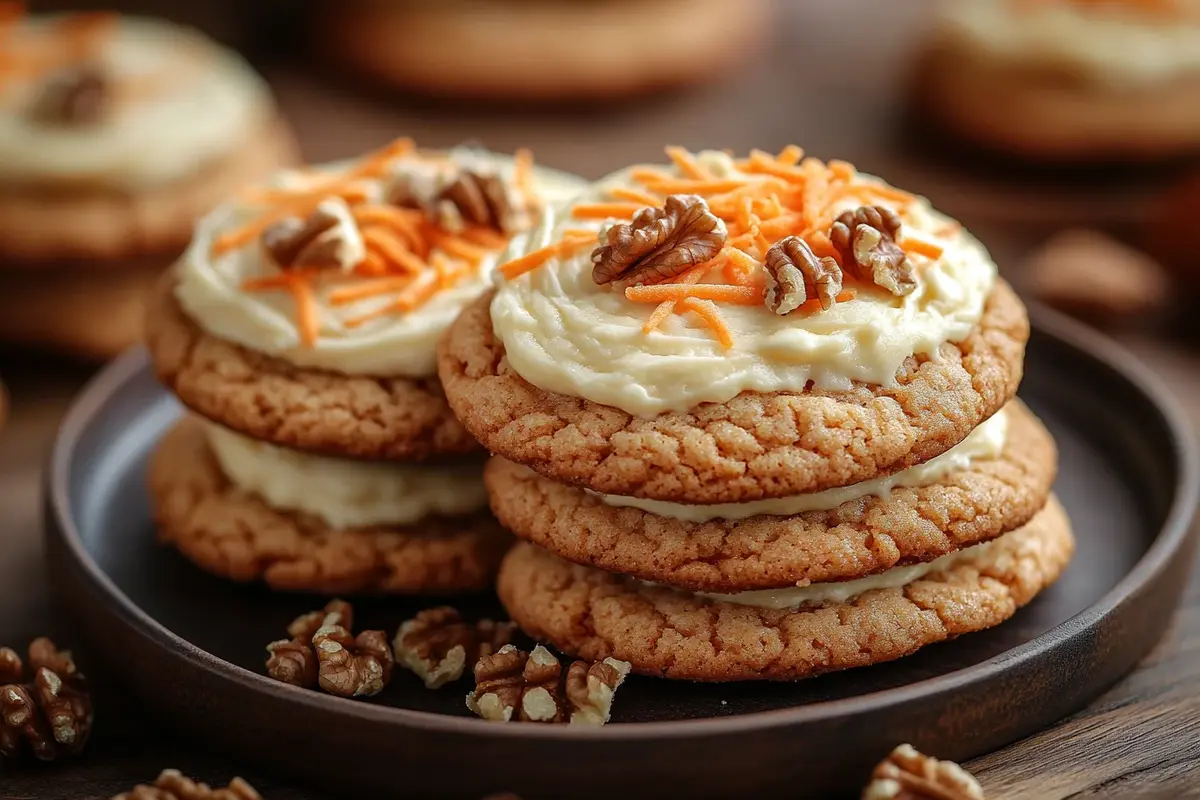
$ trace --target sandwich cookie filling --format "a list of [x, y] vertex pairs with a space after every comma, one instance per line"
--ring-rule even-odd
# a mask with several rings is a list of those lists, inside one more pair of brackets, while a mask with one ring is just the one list
[[410, 140], [400, 140], [357, 161], [280, 174], [270, 185], [253, 188], [200, 221], [194, 241], [178, 265], [176, 295], [185, 312], [209, 334], [300, 366], [373, 377], [425, 378], [434, 375], [436, 342], [464, 306], [487, 288], [490, 273], [511, 235], [529, 228], [542, 210], [573, 196], [584, 184], [573, 176], [534, 166], [528, 152], [510, 158], [475, 149], [460, 148], [441, 153], [418, 151]]
[[449, 465], [376, 462], [313, 456], [248, 438], [213, 423], [205, 423], [206, 440], [226, 478], [242, 490], [253, 493], [276, 510], [312, 514], [336, 529], [346, 529], [409, 525], [431, 516], [463, 516], [485, 508], [488, 502], [481, 478], [482, 465], [476, 461]]
[[695, 523], [702, 523], [716, 519], [741, 520], [760, 515], [788, 516], [816, 510], [830, 510], [848, 502], [871, 496], [885, 496], [894, 488], [930, 485], [953, 473], [967, 468], [974, 462], [999, 457], [1006, 445], [1009, 425], [1006, 410], [1002, 410], [978, 426], [959, 444], [942, 454], [922, 464], [882, 477], [843, 487], [805, 494], [739, 503], [707, 504], [685, 504], [625, 496], [601, 494], [589, 491], [610, 506], [632, 507], [660, 516]]
[[843, 162], [822, 163], [791, 146], [775, 156], [756, 151], [744, 160], [711, 150], [694, 155], [671, 147], [672, 167], [633, 167], [602, 180], [566, 208], [545, 210], [538, 228], [514, 239], [497, 273], [499, 286], [490, 308], [495, 335], [503, 342], [509, 364], [526, 381], [545, 390], [613, 406], [640, 418], [688, 410], [703, 402], [724, 403], [742, 392], [849, 390], [854, 382], [893, 386], [898, 369], [913, 355], [935, 357], [942, 344], [964, 340], [980, 319], [998, 272], [983, 246], [956, 223], [934, 212], [924, 199], [897, 190]]

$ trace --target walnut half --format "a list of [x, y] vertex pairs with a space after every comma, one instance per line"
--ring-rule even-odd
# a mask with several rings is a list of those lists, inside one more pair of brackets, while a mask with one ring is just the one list
[[593, 281], [599, 285], [614, 283], [619, 287], [657, 283], [676, 277], [691, 268], [714, 258], [725, 244], [728, 233], [724, 222], [711, 212], [705, 200], [697, 195], [669, 195], [662, 208], [644, 208], [637, 213], [631, 223], [614, 225], [605, 233], [604, 244], [592, 252]]
[[321, 201], [307, 218], [293, 216], [285, 217], [266, 228], [261, 237], [262, 247], [270, 259], [281, 269], [302, 268], [335, 268], [348, 272], [366, 257], [366, 247], [359, 229], [347, 204], [340, 198], [330, 197]]
[[819, 300], [823, 310], [828, 310], [835, 302], [842, 288], [842, 272], [835, 259], [829, 256], [818, 259], [804, 240], [796, 236], [789, 236], [779, 241], [768, 250], [765, 259], [765, 269], [767, 280], [766, 306], [777, 314], [785, 315], [804, 304], [811, 293]]
[[833, 224], [829, 234], [832, 243], [842, 257], [842, 268], [861, 280], [871, 282], [898, 296], [905, 296], [916, 289], [915, 267], [897, 243], [902, 222], [894, 210], [879, 206], [865, 206], [841, 214]]
[[515, 626], [512, 622], [497, 622], [485, 619], [475, 623], [465, 623], [455, 609], [448, 607], [437, 607], [419, 612], [416, 617], [403, 623], [398, 631], [393, 644], [397, 662], [412, 671], [422, 679], [427, 688], [435, 689], [460, 678], [468, 664], [474, 665], [481, 657], [490, 655], [511, 641]]
[[982, 788], [972, 776], [956, 764], [949, 761], [940, 761], [919, 752], [910, 745], [904, 744], [895, 748], [890, 755], [875, 768], [871, 782], [863, 789], [862, 800], [986, 800]]

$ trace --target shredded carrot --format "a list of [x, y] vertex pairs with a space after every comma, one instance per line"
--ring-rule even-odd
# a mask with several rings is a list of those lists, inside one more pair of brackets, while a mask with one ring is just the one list
[[329, 293], [329, 300], [332, 305], [343, 305], [369, 298], [401, 291], [415, 280], [410, 276], [378, 278], [361, 282], [355, 285], [334, 290]]
[[677, 194], [716, 195], [726, 193], [747, 186], [747, 179], [703, 180], [673, 179], [644, 183], [647, 190], [663, 195]]
[[920, 255], [933, 260], [940, 258], [944, 251], [944, 248], [937, 244], [911, 235], [906, 235], [899, 243], [900, 247], [908, 254]]
[[804, 155], [803, 149], [793, 144], [789, 144], [781, 150], [779, 154], [775, 157], [776, 162], [785, 166], [794, 166], [800, 162]]
[[755, 151], [750, 158], [742, 166], [743, 171], [754, 174], [769, 175], [791, 183], [802, 183], [807, 176], [796, 166], [781, 163], [773, 156], [762, 151]]
[[724, 349], [730, 349], [734, 345], [732, 334], [715, 304], [710, 300], [691, 298], [681, 300], [681, 306], [687, 310], [695, 313], [703, 319], [706, 324], [713, 332]]
[[775, 241], [797, 232], [804, 224], [803, 214], [795, 213], [790, 214], [784, 214], [770, 220], [765, 221], [759, 226], [761, 234], [771, 240]]
[[685, 177], [702, 181], [711, 180], [713, 176], [697, 162], [694, 155], [682, 147], [674, 146], [669, 146], [664, 150], [679, 170]]
[[379, 276], [388, 274], [389, 270], [387, 261], [377, 252], [368, 250], [363, 259], [354, 269], [354, 274], [365, 276]]
[[839, 160], [831, 160], [828, 164], [829, 171], [832, 176], [839, 181], [848, 182], [853, 180], [856, 176], [857, 172], [854, 166], [847, 162]]
[[576, 205], [571, 210], [571, 215], [578, 219], [605, 219], [609, 218], [626, 219], [631, 218], [645, 206], [637, 203], [625, 203], [615, 202], [613, 203], [597, 203]]
[[516, 259], [510, 261], [500, 266], [499, 270], [506, 279], [511, 280], [516, 278], [525, 273], [535, 269], [558, 255], [559, 249], [559, 244], [553, 244], [534, 251]]
[[673, 179], [671, 175], [658, 169], [641, 167], [632, 169], [630, 175], [633, 180], [640, 183], [667, 181]]
[[374, 311], [346, 320], [344, 324], [348, 327], [357, 327], [371, 320], [394, 313], [414, 310], [427, 302], [439, 290], [439, 280], [432, 271], [415, 280], [407, 287], [390, 303]]
[[288, 285], [296, 307], [297, 321], [302, 343], [311, 347], [317, 340], [319, 333], [319, 310], [313, 289], [309, 279], [298, 276]]
[[643, 204], [643, 206], [658, 207], [663, 204], [664, 200], [646, 192], [634, 189], [622, 187], [615, 187], [608, 190], [608, 194], [615, 200], [626, 201]]
[[420, 273], [426, 269], [427, 264], [407, 247], [394, 232], [388, 229], [376, 226], [370, 226], [362, 230], [362, 236], [365, 244], [380, 255], [388, 264], [408, 273]]
[[514, 156], [514, 181], [518, 188], [524, 192], [528, 193], [532, 192], [532, 173], [534, 158], [532, 152], [525, 147], [517, 150]]
[[479, 226], [473, 226], [465, 229], [460, 235], [462, 239], [470, 243], [492, 250], [497, 250], [506, 246], [507, 240], [504, 236], [491, 229]]
[[632, 286], [625, 289], [625, 297], [633, 302], [646, 303], [658, 303], [668, 300], [680, 301], [690, 298], [718, 301], [738, 305], [755, 305], [763, 302], [763, 295], [761, 291], [749, 286], [732, 286], [724, 284], [696, 284], [692, 285], [665, 283], [661, 284]]

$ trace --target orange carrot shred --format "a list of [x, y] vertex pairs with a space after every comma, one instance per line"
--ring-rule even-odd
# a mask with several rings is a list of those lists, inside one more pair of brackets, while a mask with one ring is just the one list
[[944, 248], [934, 242], [930, 242], [920, 238], [909, 236], [905, 236], [899, 243], [900, 247], [908, 254], [920, 255], [933, 260], [939, 259], [944, 252]]
[[379, 278], [363, 281], [355, 285], [333, 290], [329, 295], [329, 300], [332, 305], [342, 305], [377, 296], [401, 291], [414, 281], [411, 276], [394, 276]]
[[311, 347], [317, 340], [319, 333], [319, 311], [312, 285], [306, 276], [296, 275], [290, 283], [289, 288], [296, 307], [297, 323], [302, 343]]
[[677, 302], [673, 300], [663, 300], [655, 309], [647, 319], [643, 326], [643, 333], [648, 334], [657, 329], [674, 311]]
[[742, 178], [737, 179], [706, 180], [672, 179], [644, 183], [649, 191], [664, 195], [677, 194], [715, 195], [729, 192], [746, 186], [749, 180]]
[[689, 298], [719, 301], [739, 305], [753, 305], [763, 302], [762, 292], [750, 286], [732, 286], [724, 284], [696, 284], [692, 285], [672, 283], [632, 286], [625, 289], [625, 296], [629, 301], [645, 303], [658, 303], [668, 300], [682, 301]]
[[775, 157], [776, 162], [785, 166], [794, 166], [800, 162], [804, 155], [803, 149], [793, 144], [789, 144], [781, 150], [779, 154]]
[[557, 244], [553, 244], [534, 251], [516, 259], [510, 261], [500, 266], [499, 270], [506, 279], [512, 280], [527, 272], [534, 270], [556, 256], [559, 252]]
[[371, 226], [362, 230], [362, 236], [365, 244], [378, 253], [388, 264], [410, 273], [418, 273], [424, 271], [427, 266], [424, 261], [410, 250], [392, 230], [375, 226]]
[[662, 205], [664, 201], [650, 193], [629, 188], [623, 187], [614, 187], [608, 190], [608, 194], [615, 200], [626, 201], [637, 203], [651, 207], [658, 207]]
[[667, 154], [685, 177], [703, 181], [711, 180], [713, 176], [696, 161], [695, 156], [684, 148], [677, 146], [669, 146], [665, 148]]
[[578, 219], [605, 219], [609, 218], [626, 219], [631, 218], [645, 206], [637, 203], [625, 203], [615, 202], [613, 203], [597, 203], [576, 205], [571, 210], [571, 215]]
[[462, 239], [472, 244], [492, 250], [497, 250], [506, 246], [508, 240], [501, 234], [491, 229], [479, 226], [474, 226], [465, 229], [460, 235]]
[[633, 180], [640, 183], [668, 181], [674, 178], [667, 173], [657, 169], [644, 167], [638, 167], [631, 170], [630, 175]]
[[692, 298], [687, 298], [681, 301], [681, 305], [687, 310], [695, 313], [703, 319], [706, 324], [714, 333], [724, 349], [732, 348], [734, 341], [730, 330], [719, 310], [713, 302], [709, 300]]

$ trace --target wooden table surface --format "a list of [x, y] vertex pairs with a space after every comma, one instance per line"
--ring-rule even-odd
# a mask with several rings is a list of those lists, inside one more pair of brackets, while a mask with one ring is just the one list
[[[787, 3], [771, 44], [755, 55], [746, 73], [680, 95], [647, 99], [621, 107], [582, 107], [563, 111], [460, 108], [348, 92], [345, 82], [304, 77], [289, 67], [266, 68], [311, 160], [351, 155], [402, 133], [434, 146], [473, 138], [499, 151], [533, 145], [544, 163], [594, 176], [634, 161], [656, 159], [665, 141], [700, 146], [773, 149], [795, 140], [818, 156], [847, 158], [922, 192], [957, 214], [985, 239], [1018, 287], [1023, 277], [1013, 265], [1049, 226], [1020, 221], [1021, 214], [1059, 195], [1016, 184], [981, 193], [978, 180], [918, 159], [894, 143], [904, 72], [923, 25], [919, 4], [846, 0], [835, 3]], [[1200, 797], [1200, 668], [1200, 579], [1194, 580], [1169, 635], [1134, 673], [1081, 713], [1040, 734], [968, 764], [993, 798], [1055, 798]], [[0, 372], [11, 391], [11, 414], [0, 440], [0, 643], [22, 647], [30, 638], [48, 633], [69, 645], [71, 629], [49, 605], [41, 571], [40, 472], [59, 419], [92, 368], [9, 349], [0, 353]], [[110, 676], [101, 676], [96, 688], [97, 726], [86, 754], [76, 762], [45, 766], [0, 766], [0, 798], [107, 798], [170, 767], [222, 784], [236, 773], [250, 779], [269, 800], [326, 797], [288, 782], [286, 776], [261, 774], [253, 764], [234, 763], [141, 712]], [[1200, 423], [1200, 353], [1192, 339], [1163, 325], [1119, 337], [1169, 384], [1183, 402], [1193, 423]]]

